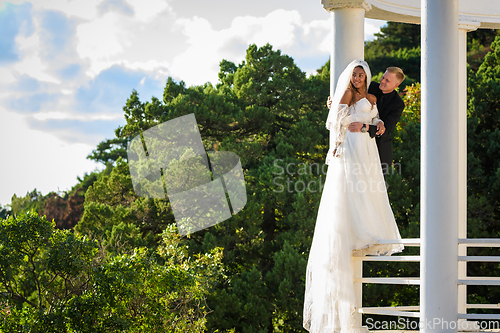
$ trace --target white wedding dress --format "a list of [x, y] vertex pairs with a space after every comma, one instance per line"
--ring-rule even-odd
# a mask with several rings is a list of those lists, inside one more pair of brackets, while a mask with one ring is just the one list
[[376, 124], [380, 121], [376, 105], [372, 105], [367, 99], [363, 98], [349, 107], [340, 103], [338, 125], [344, 141], [339, 145], [340, 153], [339, 157], [334, 157], [331, 148], [327, 158], [328, 169], [317, 217], [312, 245], [309, 256], [307, 268], [303, 324], [310, 333], [359, 332], [361, 328], [355, 326], [354, 317], [355, 307], [353, 277], [351, 270], [351, 256], [374, 255], [390, 255], [403, 250], [402, 244], [377, 244], [380, 239], [401, 239], [390, 205], [375, 140], [366, 133], [345, 131], [349, 123], [357, 121], [368, 124]]

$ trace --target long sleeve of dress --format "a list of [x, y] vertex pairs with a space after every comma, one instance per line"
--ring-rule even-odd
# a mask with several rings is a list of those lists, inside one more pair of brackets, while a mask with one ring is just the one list
[[345, 132], [347, 128], [345, 124], [345, 120], [349, 115], [349, 111], [350, 107], [346, 104], [339, 104], [338, 111], [335, 116], [327, 120], [326, 126], [330, 132], [329, 149], [325, 163], [329, 164], [330, 159], [334, 157], [334, 151], [336, 156], [340, 155], [340, 151], [337, 149], [344, 140]]

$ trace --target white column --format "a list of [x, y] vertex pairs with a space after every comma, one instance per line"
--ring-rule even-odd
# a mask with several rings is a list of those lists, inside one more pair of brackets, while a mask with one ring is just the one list
[[322, 4], [326, 10], [330, 11], [332, 18], [332, 33], [333, 37], [330, 64], [331, 77], [330, 82], [330, 94], [333, 96], [334, 91], [338, 78], [347, 65], [354, 59], [364, 60], [364, 19], [365, 11], [370, 10], [371, 6], [365, 1], [352, 1], [348, 3], [338, 4], [331, 0], [322, 0]]
[[457, 308], [458, 248], [457, 244], [458, 232], [458, 215], [459, 199], [458, 192], [459, 130], [459, 106], [458, 11], [458, 0], [422, 0], [422, 13], [421, 17], [422, 33], [422, 66], [421, 175], [421, 278], [420, 299], [422, 327], [422, 332], [457, 332], [458, 314]]
[[[459, 103], [458, 126], [459, 137], [458, 144], [458, 194], [459, 198], [458, 215], [458, 238], [467, 238], [467, 32], [476, 30], [480, 26], [480, 22], [468, 22], [461, 20], [459, 22], [459, 68], [459, 78], [458, 82], [459, 86]], [[458, 285], [458, 313], [467, 313], [466, 305], [467, 301], [467, 285]], [[464, 279], [467, 274], [467, 262], [458, 262], [458, 279]], [[474, 322], [466, 322], [466, 320], [460, 320], [460, 331], [474, 331]], [[458, 256], [467, 256], [467, 248], [463, 245], [458, 245]]]
[[[365, 0], [353, 0], [344, 2], [340, 4], [336, 1], [330, 0], [322, 0], [323, 7], [330, 12], [332, 17], [332, 33], [333, 37], [332, 44], [330, 64], [330, 95], [333, 96], [338, 78], [347, 65], [354, 59], [364, 60], [364, 13], [372, 8]], [[362, 279], [362, 272], [363, 262], [351, 260], [353, 277], [355, 279]], [[357, 309], [362, 307], [362, 283], [357, 281], [354, 285]], [[356, 322], [359, 329], [361, 329], [362, 317], [361, 313], [356, 313]]]

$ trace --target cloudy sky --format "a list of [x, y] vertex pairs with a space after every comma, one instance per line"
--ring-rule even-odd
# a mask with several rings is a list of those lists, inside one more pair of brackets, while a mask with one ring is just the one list
[[[184, 80], [188, 86], [209, 82], [216, 83], [219, 61], [225, 59], [239, 64], [244, 58], [246, 49], [251, 42], [261, 46], [268, 43], [294, 58], [299, 67], [305, 72], [312, 73], [329, 59], [330, 27], [330, 16], [322, 7], [320, 0], [91, 0], [66, 0], [0, 1], [0, 205], [9, 205], [13, 194], [22, 196], [35, 188], [44, 195], [51, 191], [66, 191], [78, 182], [76, 177], [102, 167], [86, 158], [100, 141], [114, 137], [114, 128], [125, 123], [122, 108], [133, 89], [137, 90], [143, 102], [155, 96], [161, 99], [164, 84], [169, 75], [177, 81]], [[365, 39], [371, 39], [385, 22], [373, 20], [365, 20]]]

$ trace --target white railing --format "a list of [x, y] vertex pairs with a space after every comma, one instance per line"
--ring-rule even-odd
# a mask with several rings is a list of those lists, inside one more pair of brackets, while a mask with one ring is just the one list
[[495, 309], [500, 310], [500, 304], [467, 304], [466, 289], [468, 285], [483, 285], [500, 286], [500, 277], [470, 277], [466, 275], [467, 267], [467, 262], [500, 262], [500, 256], [467, 256], [467, 248], [472, 247], [500, 247], [500, 239], [492, 238], [458, 238], [459, 252], [459, 258], [458, 256], [459, 265], [462, 265], [464, 271], [459, 272], [458, 282], [459, 288], [465, 289], [465, 296], [459, 297], [459, 310], [462, 309], [458, 315], [458, 319], [485, 320], [500, 320], [500, 314], [468, 314], [466, 309]]
[[[459, 311], [458, 315], [458, 319], [465, 320], [500, 320], [500, 314], [468, 314], [466, 309], [496, 309], [500, 310], [500, 304], [468, 304], [466, 286], [469, 285], [479, 285], [500, 286], [500, 277], [469, 277], [466, 273], [467, 262], [500, 262], [500, 256], [467, 256], [467, 247], [500, 247], [500, 239], [490, 238], [480, 239], [458, 238], [459, 254], [457, 259], [459, 263], [459, 269], [457, 282], [459, 288], [458, 307]], [[361, 314], [368, 314], [385, 315], [420, 318], [419, 306], [372, 307], [362, 307], [362, 283], [385, 284], [414, 285], [420, 285], [420, 278], [416, 277], [383, 277], [379, 278], [369, 277], [363, 277], [363, 262], [368, 261], [403, 262], [420, 262], [420, 255], [413, 255], [403, 256], [375, 256], [353, 257], [353, 272], [356, 300], [358, 312], [358, 326], [361, 326], [362, 321]], [[420, 247], [420, 238], [410, 238], [412, 239], [390, 240], [383, 240], [379, 242], [382, 244], [403, 244], [408, 247]]]
[[[388, 315], [408, 317], [419, 317], [420, 313], [414, 311], [419, 311], [419, 306], [376, 307], [362, 307], [362, 287], [363, 283], [385, 284], [416, 285], [420, 285], [420, 278], [416, 277], [390, 277], [376, 278], [372, 277], [368, 278], [363, 276], [363, 262], [368, 261], [413, 262], [420, 262], [420, 255], [411, 255], [409, 256], [373, 256], [353, 257], [353, 270], [354, 284], [358, 314], [357, 320], [360, 327], [362, 320], [361, 315], [365, 314]], [[379, 244], [402, 244], [408, 247], [420, 247], [420, 239], [416, 238], [392, 240], [381, 240]]]

